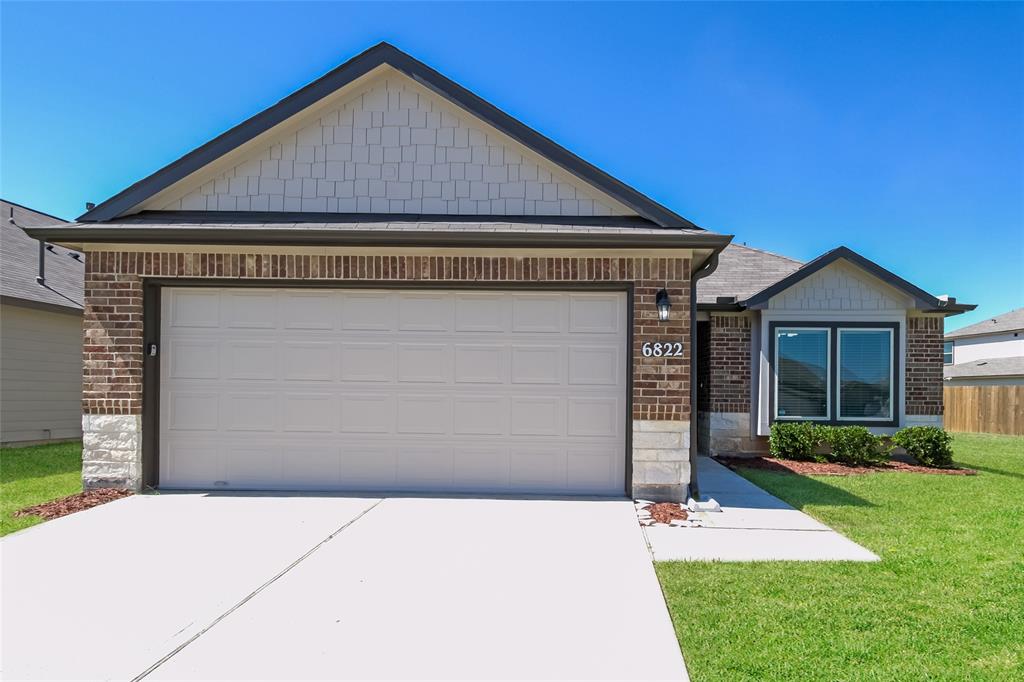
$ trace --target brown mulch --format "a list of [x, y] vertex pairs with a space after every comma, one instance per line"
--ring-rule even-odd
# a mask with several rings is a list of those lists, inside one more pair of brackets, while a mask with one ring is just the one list
[[665, 502], [646, 505], [643, 509], [648, 512], [653, 520], [659, 523], [668, 524], [673, 520], [685, 520], [688, 518], [687, 511], [683, 509], [681, 505], [677, 503]]
[[110, 488], [98, 488], [44, 503], [24, 508], [15, 512], [13, 516], [20, 516], [37, 515], [47, 520], [57, 518], [90, 508], [131, 495], [132, 491]]
[[892, 471], [913, 473], [957, 475], [975, 475], [976, 471], [964, 468], [933, 468], [896, 460], [892, 460], [886, 464], [877, 466], [855, 466], [840, 464], [776, 459], [765, 457], [727, 457], [719, 456], [714, 459], [731, 468], [750, 468], [785, 473], [805, 475], [833, 475], [842, 476]]

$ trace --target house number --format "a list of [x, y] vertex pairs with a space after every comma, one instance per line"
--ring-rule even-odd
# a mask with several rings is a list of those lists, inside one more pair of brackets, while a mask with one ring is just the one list
[[680, 342], [671, 342], [667, 343], [655, 342], [646, 342], [642, 344], [641, 350], [644, 357], [674, 357], [683, 355], [683, 344]]

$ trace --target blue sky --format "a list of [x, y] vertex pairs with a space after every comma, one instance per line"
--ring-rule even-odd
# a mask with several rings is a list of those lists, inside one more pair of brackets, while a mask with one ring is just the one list
[[980, 305], [977, 312], [950, 319], [950, 330], [1024, 304], [1024, 4], [815, 4], [586, 4], [2, 3], [0, 7], [0, 195], [68, 219], [150, 173], [380, 40], [388, 40], [629, 184], [708, 229], [737, 235], [735, 240], [807, 260], [843, 243], [935, 294], [948, 293]]

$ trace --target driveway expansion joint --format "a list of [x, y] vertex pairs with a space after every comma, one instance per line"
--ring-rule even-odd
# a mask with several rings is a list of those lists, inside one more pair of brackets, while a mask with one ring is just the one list
[[144, 679], [183, 650], [260, 593], [291, 571], [325, 545], [385, 501], [386, 498], [381, 498], [333, 531], [327, 536], [272, 577], [247, 595], [223, 613], [215, 618], [206, 626], [133, 678], [131, 682], [138, 682]]

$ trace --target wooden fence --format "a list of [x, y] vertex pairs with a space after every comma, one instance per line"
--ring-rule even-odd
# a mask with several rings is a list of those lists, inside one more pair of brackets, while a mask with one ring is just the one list
[[944, 386], [944, 421], [945, 428], [950, 431], [1003, 434], [1012, 435], [1024, 435], [1024, 386], [997, 385], [993, 386]]

